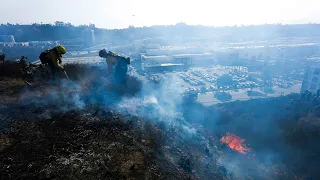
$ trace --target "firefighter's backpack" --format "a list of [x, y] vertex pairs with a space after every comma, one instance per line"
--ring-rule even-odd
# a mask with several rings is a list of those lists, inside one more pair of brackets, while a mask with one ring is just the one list
[[50, 50], [46, 50], [44, 51], [40, 54], [39, 58], [41, 62], [41, 64], [47, 64], [48, 63], [50, 59], [49, 58], [49, 54]]

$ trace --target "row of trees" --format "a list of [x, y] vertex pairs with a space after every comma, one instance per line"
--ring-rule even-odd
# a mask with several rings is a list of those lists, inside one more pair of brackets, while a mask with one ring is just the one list
[[[91, 30], [94, 30], [96, 44], [101, 44], [110, 43], [116, 46], [117, 45], [131, 44], [136, 40], [151, 38], [161, 37], [169, 44], [192, 42], [200, 43], [202, 44], [208, 42], [235, 42], [247, 40], [264, 40], [273, 39], [277, 37], [313, 37], [320, 36], [320, 31], [318, 31], [320, 24], [290, 25], [271, 25], [249, 26], [218, 27], [200, 26], [189, 26], [183, 23], [175, 24], [177, 25], [144, 27], [135, 27], [131, 26], [125, 29], [104, 29], [98, 28], [91, 24], [87, 25], [75, 26], [69, 23], [57, 22], [54, 24], [33, 24], [29, 25], [11, 24], [0, 24], [0, 35], [14, 35], [16, 42], [37, 41], [51, 41], [75, 39], [83, 39], [83, 44], [88, 45], [91, 37]], [[1, 50], [12, 57], [15, 55], [8, 52], [14, 51], [16, 49], [1, 48]], [[38, 57], [38, 53], [30, 54], [28, 50], [28, 56]], [[25, 49], [21, 47], [21, 52], [23, 53]]]
[[197, 26], [191, 26], [181, 23], [175, 25], [163, 26], [141, 27], [135, 27], [131, 26], [125, 29], [103, 29], [97, 28], [93, 25], [87, 25], [75, 26], [69, 23], [57, 22], [55, 25], [51, 24], [33, 24], [29, 25], [11, 24], [0, 24], [0, 35], [14, 35], [17, 42], [18, 41], [43, 41], [52, 40], [71, 39], [80, 37], [83, 30], [89, 29], [93, 29], [97, 37], [104, 37], [103, 41], [118, 40], [130, 40], [157, 37], [168, 37], [179, 36], [183, 39], [188, 39], [196, 37], [200, 37], [209, 36], [213, 38], [213, 40], [226, 41], [251, 40], [262, 40], [279, 37], [309, 37], [320, 36], [320, 31], [318, 31], [320, 24], [287, 25], [283, 25], [279, 24], [275, 25], [240, 26], [221, 27]]

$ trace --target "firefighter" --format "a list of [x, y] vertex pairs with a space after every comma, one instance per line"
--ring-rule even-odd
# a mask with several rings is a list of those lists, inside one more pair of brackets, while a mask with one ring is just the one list
[[28, 58], [25, 56], [21, 56], [20, 60], [20, 64], [23, 66], [24, 69], [27, 65], [26, 60]]
[[57, 46], [49, 50], [42, 52], [39, 58], [40, 58], [42, 64], [48, 64], [51, 71], [52, 78], [54, 81], [56, 77], [56, 73], [60, 71], [65, 71], [62, 65], [61, 66], [62, 60], [62, 55], [66, 53], [66, 48], [62, 46]]
[[126, 86], [126, 78], [128, 70], [128, 66], [130, 63], [130, 58], [122, 56], [121, 56], [117, 53], [110, 51], [108, 52], [104, 49], [99, 51], [99, 56], [105, 58], [106, 58], [107, 68], [106, 76], [108, 77], [109, 76], [112, 74], [113, 74], [113, 78], [114, 82], [113, 82], [117, 87], [122, 85]]
[[5, 61], [5, 54], [1, 54], [0, 56], [0, 60], [4, 65]]

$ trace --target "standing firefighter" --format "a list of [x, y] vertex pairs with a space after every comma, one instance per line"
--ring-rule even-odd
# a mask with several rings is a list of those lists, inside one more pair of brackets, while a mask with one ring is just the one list
[[114, 84], [117, 86], [123, 85], [126, 86], [126, 78], [128, 70], [128, 66], [130, 63], [130, 58], [128, 57], [121, 56], [117, 53], [110, 51], [108, 52], [104, 49], [99, 51], [99, 56], [105, 58], [106, 58], [107, 66], [107, 72], [106, 76], [108, 76], [114, 73], [114, 78], [113, 76], [114, 82]]
[[4, 65], [5, 61], [5, 54], [1, 54], [0, 56], [0, 60]]
[[22, 66], [23, 64], [24, 69], [27, 65], [26, 63], [27, 57], [25, 56], [21, 56], [20, 61], [19, 61]]
[[60, 71], [64, 71], [65, 73], [64, 69], [61, 64], [62, 62], [62, 55], [66, 53], [66, 51], [65, 47], [61, 46], [57, 46], [49, 50], [46, 50], [40, 54], [39, 59], [40, 59], [42, 64], [48, 64], [51, 71], [52, 78], [54, 81], [56, 77], [56, 73]]

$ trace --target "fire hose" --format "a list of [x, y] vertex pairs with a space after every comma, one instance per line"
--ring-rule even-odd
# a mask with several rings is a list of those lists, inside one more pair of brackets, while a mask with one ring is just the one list
[[64, 73], [67, 79], [70, 81], [70, 80], [65, 70], [63, 70]]

